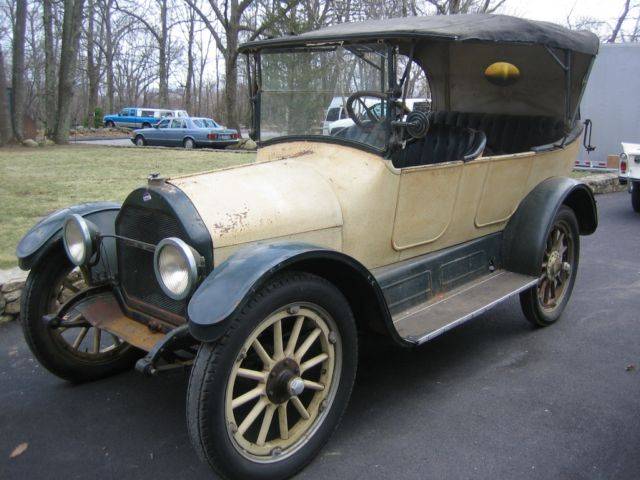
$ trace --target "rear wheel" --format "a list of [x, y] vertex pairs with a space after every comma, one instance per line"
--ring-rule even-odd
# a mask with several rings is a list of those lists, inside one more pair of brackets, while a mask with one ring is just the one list
[[151, 128], [151, 124], [147, 122], [146, 122], [142, 124], [142, 128]]
[[631, 199], [632, 206], [635, 212], [636, 212], [640, 213], [640, 182], [632, 182]]
[[520, 300], [523, 311], [527, 319], [536, 326], [548, 326], [557, 321], [565, 308], [571, 295], [575, 281], [579, 260], [579, 229], [577, 219], [572, 209], [562, 205], [556, 216], [546, 242], [538, 282], [536, 286], [520, 294]]
[[349, 399], [356, 371], [357, 353], [357, 338], [355, 324], [347, 301], [335, 287], [321, 278], [301, 273], [292, 273], [277, 278], [257, 293], [230, 325], [226, 335], [215, 344], [203, 344], [198, 353], [190, 377], [187, 402], [187, 419], [192, 442], [202, 459], [224, 478], [280, 479], [290, 477], [312, 460], [337, 426]]
[[39, 362], [52, 373], [66, 380], [77, 382], [94, 380], [115, 374], [132, 367], [142, 352], [112, 334], [87, 324], [80, 315], [71, 310], [65, 322], [68, 326], [64, 328], [51, 328], [44, 323], [43, 315], [56, 313], [68, 300], [88, 287], [80, 270], [71, 263], [60, 248], [55, 251], [33, 268], [28, 277], [22, 297], [21, 314], [21, 324], [27, 344]]
[[135, 145], [141, 147], [146, 145], [146, 143], [144, 137], [141, 135], [137, 135], [135, 139]]
[[183, 143], [184, 148], [187, 149], [192, 149], [196, 147], [194, 140], [190, 138], [186, 138]]
[[115, 127], [115, 123], [112, 121], [109, 121], [105, 122], [105, 127], [108, 128], [113, 128]]

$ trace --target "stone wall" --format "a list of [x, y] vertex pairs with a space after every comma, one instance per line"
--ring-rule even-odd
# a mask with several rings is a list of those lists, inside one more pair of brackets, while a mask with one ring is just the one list
[[17, 319], [20, 312], [20, 301], [23, 288], [25, 284], [25, 280], [9, 280], [0, 286], [0, 324], [8, 322]]

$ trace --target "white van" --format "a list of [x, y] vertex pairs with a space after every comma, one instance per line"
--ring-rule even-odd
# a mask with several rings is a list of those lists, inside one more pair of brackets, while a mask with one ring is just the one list
[[[345, 108], [346, 98], [340, 97], [334, 97], [327, 111], [325, 119], [323, 123], [322, 135], [333, 135], [339, 131], [354, 125], [354, 121], [349, 118]], [[417, 106], [419, 110], [429, 111], [431, 107], [431, 98], [406, 98], [405, 103], [409, 109], [413, 111]], [[372, 98], [365, 98], [365, 104], [369, 107], [379, 104], [380, 100]]]

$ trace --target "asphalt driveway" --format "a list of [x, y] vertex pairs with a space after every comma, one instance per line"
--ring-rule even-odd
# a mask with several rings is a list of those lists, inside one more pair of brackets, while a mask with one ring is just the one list
[[[633, 213], [627, 193], [598, 196], [601, 223], [597, 234], [582, 239], [581, 263], [573, 297], [561, 322], [547, 329], [533, 329], [526, 323], [515, 298], [417, 350], [405, 350], [378, 343], [364, 346], [355, 391], [343, 422], [320, 456], [300, 476], [306, 479], [552, 479], [640, 479], [640, 215]], [[180, 374], [167, 378], [145, 378], [133, 372], [91, 384], [71, 386], [48, 374], [33, 360], [16, 323], [0, 327], [0, 479], [73, 478], [109, 479], [113, 478], [194, 479], [215, 478], [191, 450], [184, 420], [187, 376]], [[26, 451], [12, 460], [9, 453], [20, 443], [28, 443]]]

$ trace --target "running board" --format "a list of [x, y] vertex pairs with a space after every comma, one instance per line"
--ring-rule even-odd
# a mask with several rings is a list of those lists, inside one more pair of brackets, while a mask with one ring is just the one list
[[499, 270], [489, 275], [484, 276], [444, 294], [438, 295], [426, 302], [410, 308], [397, 314], [393, 318], [393, 323], [400, 336], [409, 342], [418, 345], [430, 340], [451, 329], [481, 314], [509, 297], [536, 285], [537, 278], [503, 270]]

